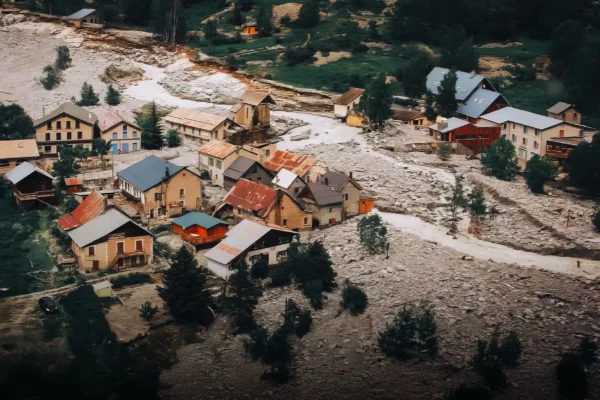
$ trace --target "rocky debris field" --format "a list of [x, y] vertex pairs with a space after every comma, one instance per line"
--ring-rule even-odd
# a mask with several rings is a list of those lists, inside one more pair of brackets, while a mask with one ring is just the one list
[[[280, 386], [259, 380], [263, 367], [248, 361], [243, 352], [243, 337], [228, 335], [226, 318], [221, 318], [202, 335], [205, 342], [180, 348], [178, 363], [162, 375], [162, 381], [172, 386], [162, 392], [166, 399], [187, 398], [220, 399], [242, 398], [313, 399], [350, 398], [402, 399], [439, 399], [446, 390], [462, 382], [478, 383], [480, 378], [470, 370], [469, 363], [475, 351], [477, 337], [489, 337], [495, 326], [500, 325], [504, 330], [515, 329], [521, 336], [524, 348], [520, 366], [508, 372], [509, 387], [498, 395], [498, 399], [554, 399], [556, 391], [554, 368], [562, 352], [574, 346], [583, 335], [599, 338], [600, 328], [596, 321], [600, 311], [600, 295], [598, 282], [470, 259], [462, 254], [398, 231], [389, 226], [390, 257], [369, 254], [358, 241], [355, 219], [334, 227], [310, 233], [309, 240], [322, 239], [332, 258], [340, 286], [347, 278], [364, 289], [369, 297], [369, 306], [364, 314], [355, 317], [339, 309], [340, 289], [330, 294], [323, 310], [314, 311], [314, 330], [302, 339], [293, 338], [296, 357], [297, 372], [294, 382]], [[439, 359], [431, 361], [396, 363], [381, 354], [377, 343], [378, 333], [403, 305], [417, 301], [427, 301], [435, 308], [441, 351]], [[285, 298], [292, 298], [304, 307], [308, 304], [299, 291], [292, 287], [266, 289], [256, 311], [257, 320], [272, 331], [282, 323]], [[598, 389], [598, 368], [590, 370], [592, 393]]]

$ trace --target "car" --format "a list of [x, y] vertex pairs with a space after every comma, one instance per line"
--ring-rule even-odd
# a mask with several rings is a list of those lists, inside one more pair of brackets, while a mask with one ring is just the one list
[[55, 302], [49, 297], [43, 297], [39, 299], [39, 305], [41, 310], [46, 313], [49, 314], [58, 312], [58, 308]]

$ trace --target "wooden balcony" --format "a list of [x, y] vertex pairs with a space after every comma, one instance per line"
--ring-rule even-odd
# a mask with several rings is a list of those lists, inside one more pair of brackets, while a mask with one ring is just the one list
[[219, 241], [225, 238], [226, 236], [225, 234], [215, 235], [203, 237], [196, 234], [192, 234], [180, 233], [183, 240], [195, 246], [202, 245]]
[[19, 200], [24, 201], [35, 200], [39, 198], [43, 198], [54, 197], [55, 195], [55, 191], [53, 190], [49, 190], [27, 193], [22, 193], [18, 190], [15, 189], [15, 193], [17, 196]]

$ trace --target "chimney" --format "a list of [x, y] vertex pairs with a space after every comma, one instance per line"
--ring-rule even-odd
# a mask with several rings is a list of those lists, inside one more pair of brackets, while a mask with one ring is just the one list
[[350, 179], [353, 179], [353, 172], [351, 171], [350, 170], [349, 175]]
[[327, 176], [325, 179], [325, 185], [328, 186], [329, 186], [329, 182]]
[[437, 125], [439, 130], [446, 129], [448, 128], [448, 120], [446, 119], [444, 119], [437, 123]]

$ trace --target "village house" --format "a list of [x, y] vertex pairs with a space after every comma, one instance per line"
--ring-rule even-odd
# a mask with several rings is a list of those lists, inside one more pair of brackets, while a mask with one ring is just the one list
[[523, 169], [527, 161], [534, 155], [544, 156], [546, 154], [547, 142], [550, 138], [575, 137], [583, 137], [594, 134], [596, 130], [592, 128], [577, 124], [549, 117], [510, 107], [507, 107], [500, 110], [482, 116], [481, 121], [485, 123], [500, 127], [502, 136], [506, 136], [516, 147], [519, 166]]
[[126, 197], [140, 204], [144, 213], [148, 218], [167, 217], [180, 214], [185, 210], [199, 210], [201, 206], [201, 181], [200, 177], [187, 168], [177, 165], [158, 157], [152, 155], [140, 161], [117, 173], [118, 181], [118, 186]]
[[52, 202], [55, 196], [54, 186], [55, 178], [41, 169], [27, 162], [23, 162], [4, 175], [12, 185], [13, 192], [18, 205], [22, 205], [27, 202], [38, 200], [43, 203]]
[[[448, 119], [443, 119], [429, 127], [429, 134], [434, 140], [448, 142], [453, 144], [457, 154], [477, 154], [484, 153], [489, 146], [500, 137], [500, 128], [493, 124], [473, 124], [465, 120], [457, 118], [450, 118]], [[464, 151], [463, 146], [469, 149]]]
[[571, 151], [583, 142], [591, 142], [593, 137], [591, 136], [582, 137], [576, 136], [578, 137], [565, 137], [551, 138], [547, 140], [546, 147], [546, 155], [550, 157], [554, 161], [558, 163], [559, 165], [563, 165], [565, 160], [567, 159]]
[[77, 27], [81, 27], [85, 24], [101, 24], [100, 20], [97, 16], [96, 9], [81, 9], [75, 13], [68, 16], [65, 19]]
[[227, 136], [226, 131], [229, 127], [236, 124], [232, 120], [226, 117], [205, 113], [192, 109], [179, 108], [173, 111], [164, 118], [164, 123], [167, 129], [172, 129], [190, 139], [204, 143], [214, 139], [225, 140]]
[[350, 88], [350, 90], [344, 94], [334, 101], [334, 113], [335, 117], [340, 119], [345, 120], [350, 112], [354, 109], [354, 106], [359, 104], [361, 97], [364, 93], [366, 89], [358, 88]]
[[547, 110], [548, 114], [548, 117], [560, 120], [577, 124], [581, 124], [581, 114], [576, 110], [574, 105], [562, 102], [559, 102]]
[[240, 150], [239, 154], [248, 158], [256, 161], [262, 163], [272, 155], [275, 152], [277, 147], [276, 143], [279, 142], [276, 140], [271, 140], [264, 142], [255, 142], [243, 144]]
[[101, 138], [107, 142], [111, 142], [112, 154], [127, 153], [133, 151], [137, 151], [141, 149], [141, 128], [125, 119], [118, 111], [110, 110], [98, 114], [98, 122]]
[[79, 269], [85, 271], [103, 271], [109, 269], [117, 269], [147, 265], [152, 263], [153, 255], [153, 234], [134, 222], [126, 215], [115, 208], [109, 208], [106, 212], [96, 217], [83, 225], [71, 230], [67, 233], [72, 240], [72, 250], [78, 262]]
[[196, 246], [217, 242], [225, 238], [229, 224], [223, 221], [206, 214], [199, 212], [191, 212], [173, 220], [173, 231], [181, 236], [184, 241]]
[[273, 178], [274, 174], [261, 165], [260, 163], [243, 156], [239, 156], [223, 174], [224, 183], [223, 187], [228, 190], [232, 188], [240, 179], [244, 179], [270, 186]]
[[[473, 123], [478, 123], [481, 116], [510, 105], [506, 99], [494, 88], [487, 78], [474, 72], [469, 73], [461, 71], [456, 71], [457, 79], [455, 97], [459, 104], [457, 112], [459, 117]], [[450, 70], [446, 68], [436, 67], [428, 74], [426, 81], [426, 87], [434, 94], [438, 94], [439, 87], [444, 77]]]
[[276, 150], [270, 157], [265, 160], [263, 164], [266, 168], [275, 173], [277, 173], [283, 169], [285, 169], [294, 173], [306, 181], [308, 181], [310, 176], [311, 170], [317, 163], [316, 157], [301, 155], [280, 150]]
[[230, 110], [230, 119], [234, 122], [245, 127], [254, 127], [259, 124], [266, 127], [270, 126], [270, 105], [276, 105], [276, 103], [268, 92], [250, 90], [245, 92], [242, 98]]
[[83, 189], [83, 179], [81, 178], [64, 178], [64, 182], [68, 192], [71, 193], [81, 192]]
[[0, 174], [4, 174], [10, 171], [18, 165], [25, 161], [32, 162], [39, 157], [39, 153], [36, 141], [35, 139], [21, 139], [19, 140], [14, 140], [0, 141]]
[[103, 213], [106, 209], [108, 205], [108, 201], [102, 194], [97, 191], [92, 191], [90, 195], [85, 198], [71, 213], [63, 216], [56, 221], [57, 225], [64, 231], [69, 231], [85, 224]]
[[313, 214], [313, 228], [325, 227], [343, 221], [343, 211], [344, 195], [337, 191], [331, 189], [330, 187], [318, 182], [314, 182], [308, 184], [299, 194], [299, 200], [305, 205], [305, 209]]
[[295, 199], [297, 199], [299, 194], [306, 186], [305, 181], [296, 174], [285, 169], [281, 169], [275, 177], [273, 178], [272, 182], [274, 189], [279, 189], [285, 192]]
[[243, 260], [250, 264], [263, 260], [267, 261], [268, 265], [278, 264], [287, 258], [287, 251], [291, 242], [297, 233], [274, 225], [254, 222], [249, 220], [243, 220], [229, 231], [223, 241], [204, 254], [207, 260], [207, 268], [221, 278], [226, 279], [232, 274], [234, 265]]
[[329, 171], [321, 177], [320, 182], [334, 191], [341, 193], [344, 197], [343, 204], [343, 220], [350, 216], [354, 216], [360, 214], [360, 201], [362, 188], [353, 178], [350, 172], [350, 176], [337, 172]]
[[224, 186], [224, 176], [225, 172], [234, 162], [239, 156], [238, 151], [240, 147], [218, 140], [211, 140], [211, 141], [201, 146], [198, 151], [199, 153], [199, 169], [208, 171], [210, 175], [212, 183], [222, 187]]
[[217, 206], [214, 215], [222, 219], [232, 218], [237, 219], [250, 219], [266, 223], [275, 224], [294, 231], [303, 231], [312, 229], [312, 215], [304, 211], [300, 204], [288, 194], [280, 190], [276, 190], [268, 186], [243, 179], [240, 179], [236, 185], [229, 191], [222, 203]]
[[248, 22], [242, 25], [242, 31], [243, 35], [253, 36], [254, 35], [258, 35], [259, 31], [258, 23], [254, 22]]
[[422, 111], [410, 109], [396, 109], [392, 108], [392, 119], [400, 121], [405, 124], [409, 125], [422, 126], [427, 126], [433, 124], [426, 117], [424, 112]]
[[54, 158], [58, 158], [58, 148], [61, 146], [81, 146], [91, 151], [93, 146], [93, 141], [96, 136], [97, 116], [93, 113], [70, 102], [67, 102], [43, 117], [34, 121], [34, 128], [36, 132], [36, 138], [39, 152], [42, 157]]

